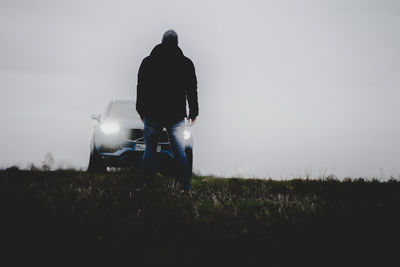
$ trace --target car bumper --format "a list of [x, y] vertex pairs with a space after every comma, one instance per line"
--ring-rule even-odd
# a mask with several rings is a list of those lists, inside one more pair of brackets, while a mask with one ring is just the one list
[[[128, 147], [122, 147], [113, 152], [104, 152], [104, 146], [98, 148], [98, 154], [103, 161], [107, 166], [114, 167], [126, 167], [131, 166], [140, 167], [142, 160], [144, 152], [143, 150], [138, 150], [138, 145], [144, 145], [141, 143], [135, 143]], [[161, 159], [167, 160], [172, 158], [172, 154], [170, 150], [169, 144], [160, 144], [160, 148], [157, 151], [158, 157]]]

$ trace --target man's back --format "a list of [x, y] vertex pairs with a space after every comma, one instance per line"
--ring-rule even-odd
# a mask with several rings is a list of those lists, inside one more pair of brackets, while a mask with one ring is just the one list
[[138, 75], [137, 98], [137, 103], [136, 107], [138, 112], [142, 117], [146, 117], [155, 121], [165, 121], [165, 122], [177, 120], [187, 117], [186, 108], [186, 98], [188, 101], [190, 113], [189, 118], [195, 118], [198, 114], [197, 87], [197, 83], [194, 66], [191, 60], [183, 55], [182, 51], [177, 45], [159, 44], [152, 51], [150, 55], [144, 59], [140, 67]]

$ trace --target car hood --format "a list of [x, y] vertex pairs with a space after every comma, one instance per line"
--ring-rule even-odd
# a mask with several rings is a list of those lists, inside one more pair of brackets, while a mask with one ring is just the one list
[[140, 129], [143, 129], [144, 125], [142, 121], [141, 120], [133, 119], [127, 119], [123, 118], [119, 119], [110, 118], [105, 121], [113, 121], [117, 122], [120, 126], [122, 128]]

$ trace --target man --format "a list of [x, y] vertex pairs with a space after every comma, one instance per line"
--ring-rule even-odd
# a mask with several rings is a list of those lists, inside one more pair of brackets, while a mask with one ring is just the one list
[[[161, 44], [156, 45], [149, 56], [142, 61], [138, 74], [137, 95], [136, 108], [144, 124], [144, 137], [146, 145], [142, 162], [143, 170], [143, 177], [146, 184], [150, 184], [155, 171], [157, 154], [156, 150], [159, 137], [164, 127], [166, 128], [169, 136], [172, 151], [177, 167], [177, 176], [183, 190], [190, 190], [190, 175], [188, 169], [188, 162], [184, 150], [184, 140], [185, 118], [188, 118], [190, 124], [194, 123], [198, 115], [197, 81], [194, 66], [192, 62], [189, 58], [185, 57], [178, 45], [178, 38], [177, 33], [173, 30], [168, 30], [163, 36]], [[189, 115], [186, 111], [186, 101], [188, 102], [189, 110]]]

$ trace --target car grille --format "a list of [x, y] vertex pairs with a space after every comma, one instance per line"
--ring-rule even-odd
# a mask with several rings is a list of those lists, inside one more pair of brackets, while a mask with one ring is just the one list
[[125, 132], [126, 139], [134, 141], [135, 140], [140, 139], [138, 138], [143, 138], [143, 130], [139, 129], [126, 129]]
[[[143, 130], [139, 129], [126, 129], [125, 131], [125, 135], [126, 139], [133, 141], [144, 141], [143, 136]], [[159, 142], [162, 143], [169, 143], [169, 138], [167, 133], [168, 132], [163, 130], [160, 137]]]

